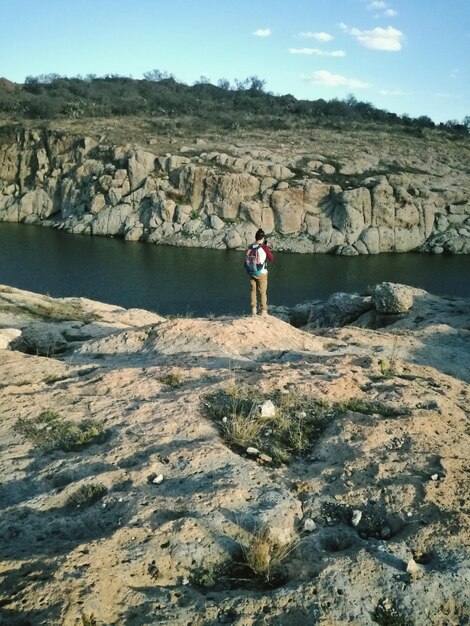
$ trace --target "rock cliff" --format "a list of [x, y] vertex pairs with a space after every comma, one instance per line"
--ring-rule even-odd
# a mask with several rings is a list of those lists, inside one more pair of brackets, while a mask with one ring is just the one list
[[400, 140], [386, 135], [379, 137], [330, 135], [320, 141], [291, 146], [284, 144], [268, 147], [245, 140], [233, 145], [201, 140], [191, 145], [175, 145], [175, 153], [158, 154], [138, 147], [109, 145], [104, 141], [57, 131], [38, 131], [4, 126], [0, 138], [0, 220], [41, 224], [80, 234], [124, 237], [128, 240], [184, 246], [220, 248], [241, 248], [250, 243], [257, 228], [263, 227], [277, 250], [330, 253], [349, 255], [418, 250], [436, 253], [470, 253], [470, 148], [467, 142], [439, 144], [426, 139]]

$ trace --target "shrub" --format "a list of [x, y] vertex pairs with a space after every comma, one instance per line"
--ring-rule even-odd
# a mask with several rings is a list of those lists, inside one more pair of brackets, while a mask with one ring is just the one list
[[70, 508], [87, 507], [92, 505], [102, 498], [107, 492], [107, 488], [101, 483], [92, 484], [84, 485], [70, 495], [66, 502], [66, 506]]
[[181, 374], [177, 371], [173, 371], [163, 376], [159, 379], [162, 383], [170, 387], [174, 388], [178, 388], [182, 386], [183, 382]]
[[15, 425], [16, 432], [25, 436], [33, 445], [36, 448], [47, 451], [58, 449], [66, 451], [70, 451], [79, 449], [91, 444], [101, 441], [104, 435], [104, 430], [101, 424], [91, 419], [87, 419], [77, 423], [67, 420], [55, 412], [48, 410], [40, 414], [37, 418], [31, 419], [20, 418]]

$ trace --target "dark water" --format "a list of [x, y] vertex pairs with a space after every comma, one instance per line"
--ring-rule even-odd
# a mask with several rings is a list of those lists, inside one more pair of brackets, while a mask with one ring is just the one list
[[[53, 296], [82, 296], [127, 307], [144, 308], [164, 314], [240, 314], [249, 310], [249, 283], [242, 266], [245, 252], [179, 248], [137, 243], [99, 237], [76, 236], [42, 227], [0, 223], [0, 283]], [[385, 280], [418, 286], [436, 294], [470, 296], [470, 256], [440, 256], [412, 254], [385, 254], [373, 256], [345, 257], [326, 255], [301, 255], [278, 253], [270, 272], [269, 303], [279, 305], [291, 305], [309, 299], [323, 299], [337, 291], [362, 291], [369, 285]]]

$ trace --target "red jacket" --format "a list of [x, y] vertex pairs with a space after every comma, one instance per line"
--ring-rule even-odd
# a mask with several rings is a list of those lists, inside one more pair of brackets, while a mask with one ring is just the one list
[[274, 257], [268, 245], [263, 245], [262, 247], [266, 254], [267, 261], [272, 262], [274, 261]]

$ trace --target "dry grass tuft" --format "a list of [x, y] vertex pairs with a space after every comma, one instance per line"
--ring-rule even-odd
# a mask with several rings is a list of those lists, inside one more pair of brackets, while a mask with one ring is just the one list
[[300, 542], [299, 537], [284, 545], [280, 545], [271, 537], [267, 528], [263, 527], [256, 530], [246, 544], [241, 543], [241, 547], [245, 562], [253, 574], [267, 582], [271, 581], [273, 577], [279, 576], [282, 569], [291, 553], [296, 549]]

